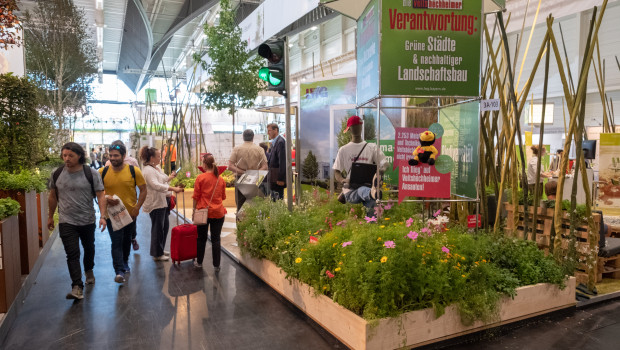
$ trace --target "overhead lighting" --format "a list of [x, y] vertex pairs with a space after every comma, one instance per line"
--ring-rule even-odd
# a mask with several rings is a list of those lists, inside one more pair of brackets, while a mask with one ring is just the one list
[[316, 26], [314, 26], [309, 29], [312, 31], [314, 31], [318, 29], [318, 27]]

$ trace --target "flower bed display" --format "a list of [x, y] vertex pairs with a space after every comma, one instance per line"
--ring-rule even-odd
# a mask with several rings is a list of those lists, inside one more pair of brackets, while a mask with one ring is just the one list
[[38, 224], [39, 244], [40, 248], [43, 248], [49, 239], [50, 235], [50, 232], [47, 225], [47, 220], [49, 208], [48, 202], [48, 198], [49, 192], [45, 191], [37, 194], [37, 204], [38, 212], [37, 210], [38, 218]]
[[[464, 228], [446, 226], [446, 220], [437, 213], [428, 223], [413, 215], [421, 209], [410, 204], [384, 206], [376, 210], [384, 212], [381, 219], [365, 216], [363, 207], [313, 199], [302, 204], [289, 214], [284, 203], [255, 200], [245, 209], [244, 217], [238, 225], [237, 240], [243, 254], [241, 262], [348, 345], [357, 348], [379, 348], [421, 344], [463, 334], [490, 325], [574, 305], [574, 280], [567, 281], [563, 267], [539, 250], [533, 242], [485, 234], [470, 234]], [[531, 293], [541, 297], [533, 308], [523, 308], [522, 304], [531, 299]], [[416, 324], [409, 329], [409, 319]], [[311, 302], [306, 296], [314, 296]]]

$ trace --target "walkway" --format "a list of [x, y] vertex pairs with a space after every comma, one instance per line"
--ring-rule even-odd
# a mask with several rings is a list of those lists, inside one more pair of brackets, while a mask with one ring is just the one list
[[[84, 299], [76, 302], [64, 299], [71, 287], [63, 248], [60, 238], [56, 239], [14, 325], [1, 349], [228, 349], [341, 349], [345, 347], [252, 274], [223, 254], [221, 271], [216, 275], [211, 265], [211, 250], [208, 246], [203, 270], [194, 270], [190, 261], [174, 268], [171, 262], [154, 262], [148, 253], [150, 223], [147, 215], [141, 214], [138, 219], [138, 238], [140, 250], [133, 252], [130, 259], [131, 273], [126, 284], [120, 285], [114, 282], [110, 252], [110, 240], [107, 231], [96, 235], [95, 286], [86, 286]], [[176, 219], [173, 213], [170, 224], [176, 224]]]

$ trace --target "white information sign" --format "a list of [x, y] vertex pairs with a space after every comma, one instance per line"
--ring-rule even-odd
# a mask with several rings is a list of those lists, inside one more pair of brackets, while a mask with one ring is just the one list
[[498, 99], [490, 99], [486, 100], [482, 100], [480, 106], [481, 111], [499, 111], [500, 109], [500, 100]]

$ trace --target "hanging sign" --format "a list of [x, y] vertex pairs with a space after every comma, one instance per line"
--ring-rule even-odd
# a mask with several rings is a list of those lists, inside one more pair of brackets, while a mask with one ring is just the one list
[[482, 100], [481, 102], [480, 109], [482, 112], [487, 111], [499, 111], [500, 109], [500, 100], [498, 99], [490, 99], [486, 100]]
[[381, 21], [380, 77], [381, 94], [385, 96], [479, 96], [479, 85], [481, 46], [482, 1], [446, 0], [382, 0]]

